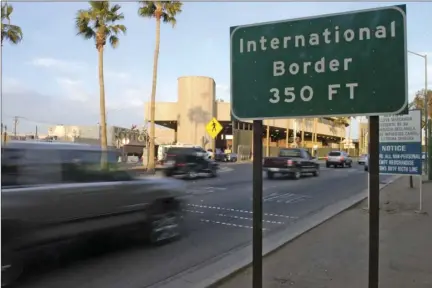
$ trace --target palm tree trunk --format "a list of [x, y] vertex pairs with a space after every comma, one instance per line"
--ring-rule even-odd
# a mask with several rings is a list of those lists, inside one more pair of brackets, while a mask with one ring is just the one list
[[305, 132], [305, 118], [302, 119], [301, 136], [301, 147], [303, 147], [304, 149], [305, 145], [305, 138], [304, 140]]
[[352, 120], [351, 118], [347, 118], [349, 119], [349, 125], [348, 138], [348, 142], [349, 146], [348, 147], [348, 151], [347, 149], [348, 153], [349, 153], [349, 152], [351, 148], [350, 149], [351, 145], [350, 147], [351, 143], [351, 126]]
[[152, 86], [151, 102], [150, 115], [150, 146], [148, 166], [147, 169], [154, 172], [155, 166], [155, 101], [156, 95], [157, 75], [158, 61], [160, 42], [160, 29], [161, 21], [160, 17], [156, 17], [156, 39], [154, 55], [153, 75]]
[[106, 168], [107, 159], [105, 151], [107, 151], [107, 132], [106, 121], [105, 100], [104, 77], [103, 70], [104, 72], [103, 63], [103, 46], [98, 47], [98, 65], [99, 71], [98, 71], [100, 91], [100, 115], [101, 137], [101, 147], [104, 152], [105, 153], [102, 153], [101, 165]]

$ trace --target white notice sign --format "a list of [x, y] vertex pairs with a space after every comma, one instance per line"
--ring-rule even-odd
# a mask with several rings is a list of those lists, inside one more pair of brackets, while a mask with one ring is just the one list
[[379, 131], [379, 143], [419, 142], [421, 143], [421, 110], [411, 110], [408, 115], [400, 115], [384, 116], [380, 116]]

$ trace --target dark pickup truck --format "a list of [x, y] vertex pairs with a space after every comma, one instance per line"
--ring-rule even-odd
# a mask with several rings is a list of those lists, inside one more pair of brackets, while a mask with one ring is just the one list
[[290, 175], [294, 179], [299, 179], [304, 174], [310, 173], [315, 176], [319, 176], [320, 169], [319, 168], [320, 166], [316, 158], [312, 157], [308, 151], [304, 149], [296, 148], [285, 149], [281, 149], [278, 157], [268, 157], [264, 158], [263, 165], [263, 171], [266, 171], [267, 175], [267, 178], [272, 179], [276, 173], [286, 175]]

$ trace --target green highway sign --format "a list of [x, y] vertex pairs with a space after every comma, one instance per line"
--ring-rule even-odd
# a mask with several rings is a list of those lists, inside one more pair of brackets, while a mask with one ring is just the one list
[[407, 68], [406, 9], [404, 5], [305, 18], [231, 27], [231, 103], [233, 116], [239, 119], [256, 119], [327, 116], [344, 116], [398, 114], [405, 110], [407, 103]]

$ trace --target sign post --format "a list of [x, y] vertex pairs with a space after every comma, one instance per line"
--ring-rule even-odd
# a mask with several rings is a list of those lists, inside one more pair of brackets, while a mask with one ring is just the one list
[[407, 110], [407, 82], [406, 5], [400, 5], [374, 9], [305, 18], [231, 27], [231, 113], [238, 120], [254, 120], [253, 208], [253, 288], [262, 288], [262, 166], [262, 119], [297, 118], [314, 118], [326, 116], [370, 116], [370, 200], [369, 288], [378, 288], [379, 194], [378, 137], [379, 115], [398, 114]]
[[[379, 124], [379, 170], [380, 174], [393, 175], [409, 175], [422, 177], [422, 143], [421, 122], [422, 116], [421, 110], [410, 110], [407, 115], [381, 116]], [[422, 207], [422, 192], [420, 187], [420, 199], [419, 210], [421, 213]]]

